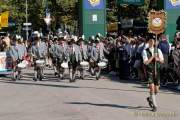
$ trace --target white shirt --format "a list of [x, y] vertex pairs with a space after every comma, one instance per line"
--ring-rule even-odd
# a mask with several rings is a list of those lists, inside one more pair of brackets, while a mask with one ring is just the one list
[[[147, 53], [145, 48], [142, 53], [143, 62], [145, 65], [145, 63], [148, 59]], [[160, 61], [164, 61], [164, 58], [162, 53], [160, 49], [158, 49], [158, 54]], [[154, 47], [150, 48], [149, 49], [151, 53], [153, 57], [154, 54]]]

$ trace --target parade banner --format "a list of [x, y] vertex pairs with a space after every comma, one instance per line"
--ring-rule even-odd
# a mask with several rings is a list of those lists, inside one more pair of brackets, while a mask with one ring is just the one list
[[2, 29], [1, 26], [1, 15], [0, 18], [0, 31]]
[[165, 0], [165, 6], [166, 10], [171, 9], [180, 9], [180, 0]]
[[6, 55], [6, 52], [0, 52], [0, 74], [10, 74], [12, 71], [13, 66], [12, 65], [12, 59]]
[[157, 35], [163, 33], [165, 30], [166, 20], [167, 16], [166, 18], [166, 12], [162, 10], [160, 11], [156, 11], [152, 10], [149, 12], [148, 19], [148, 26], [149, 32]]
[[104, 9], [105, 8], [105, 4], [104, 6], [105, 2], [104, 0], [84, 0], [84, 8], [87, 9]]
[[0, 55], [0, 71], [4, 70], [6, 66], [6, 60], [5, 62], [6, 58], [6, 53], [5, 52], [1, 52]]
[[1, 27], [8, 27], [8, 21], [9, 15], [9, 11], [7, 11], [2, 13], [1, 14]]
[[[154, 34], [156, 35], [155, 44], [158, 40], [158, 35], [164, 32], [165, 31], [166, 19], [167, 19], [166, 12], [162, 10], [158, 11], [151, 10], [148, 15], [148, 26], [149, 32]], [[157, 62], [155, 61], [154, 68], [155, 72], [155, 76], [156, 78], [158, 68], [157, 66]], [[157, 50], [158, 46], [156, 45], [155, 47], [154, 54], [156, 54], [158, 49]]]
[[97, 35], [95, 34], [99, 33], [104, 36], [106, 35], [107, 24], [106, 23], [106, 0], [80, 0], [80, 12], [79, 16], [80, 20], [79, 30], [80, 35], [85, 35], [86, 38], [88, 38], [92, 36], [93, 35]]

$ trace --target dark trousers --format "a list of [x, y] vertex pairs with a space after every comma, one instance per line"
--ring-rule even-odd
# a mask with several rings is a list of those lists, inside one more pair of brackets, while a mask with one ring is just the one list
[[130, 73], [130, 66], [128, 62], [128, 60], [122, 61], [124, 60], [119, 60], [119, 78], [121, 79], [125, 79], [125, 80], [129, 79]]

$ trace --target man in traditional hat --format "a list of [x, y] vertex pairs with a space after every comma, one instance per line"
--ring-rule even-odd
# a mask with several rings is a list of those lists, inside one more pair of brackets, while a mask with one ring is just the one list
[[75, 82], [76, 72], [78, 66], [82, 60], [82, 57], [80, 49], [78, 45], [74, 43], [76, 42], [75, 41], [74, 39], [70, 39], [70, 41], [68, 41], [68, 63], [70, 75], [70, 82]]
[[148, 81], [149, 83], [150, 95], [147, 99], [148, 102], [150, 107], [153, 109], [151, 110], [155, 112], [157, 111], [157, 107], [156, 96], [159, 90], [160, 80], [159, 69], [160, 71], [160, 65], [164, 63], [164, 60], [163, 55], [160, 49], [157, 48], [157, 44], [154, 39], [149, 39], [148, 41], [149, 47], [144, 50], [143, 51], [142, 55], [143, 59], [143, 63], [144, 63], [146, 67], [145, 68], [147, 76]]
[[52, 42], [50, 43], [49, 48], [49, 53], [53, 66], [55, 74], [56, 77], [57, 75], [57, 71], [56, 67], [57, 63], [57, 57], [55, 51], [56, 53], [57, 41], [58, 40], [57, 36], [54, 36], [54, 38]]
[[14, 62], [14, 66], [13, 79], [14, 80], [21, 79], [19, 78], [18, 78], [21, 73], [21, 72], [22, 71], [18, 70], [17, 65], [24, 60], [25, 56], [27, 55], [27, 51], [25, 45], [23, 44], [23, 40], [21, 36], [17, 35], [16, 36], [14, 39], [13, 43], [11, 47], [10, 53], [12, 57]]
[[63, 79], [64, 73], [64, 68], [62, 68], [61, 64], [65, 61], [67, 61], [68, 55], [68, 48], [65, 42], [63, 37], [60, 37], [58, 40], [58, 44], [54, 47], [56, 47], [55, 54], [57, 59], [57, 63], [56, 68], [57, 66], [56, 70], [57, 68], [58, 73], [57, 73], [60, 78]]
[[98, 68], [97, 64], [101, 61], [103, 61], [105, 58], [104, 53], [106, 50], [103, 44], [102, 42], [101, 44], [99, 37], [97, 37], [95, 41], [95, 45], [94, 43], [91, 50], [90, 65], [92, 74], [95, 72], [96, 75], [96, 79], [99, 80], [101, 70], [102, 69]]
[[[84, 39], [83, 37], [79, 39], [78, 44], [80, 48], [80, 50], [82, 57], [83, 61], [86, 61], [87, 63], [88, 59], [88, 46], [85, 44]], [[85, 71], [83, 68], [81, 69], [80, 70], [81, 76], [79, 76], [83, 79], [84, 79]]]
[[[45, 58], [47, 55], [47, 45], [43, 42], [41, 41], [40, 36], [38, 32], [37, 31], [34, 35], [34, 45], [32, 45], [31, 49], [30, 47], [30, 52], [33, 58], [34, 66], [34, 81], [37, 81], [37, 71], [36, 60], [45, 60]], [[42, 81], [42, 78], [41, 79]]]

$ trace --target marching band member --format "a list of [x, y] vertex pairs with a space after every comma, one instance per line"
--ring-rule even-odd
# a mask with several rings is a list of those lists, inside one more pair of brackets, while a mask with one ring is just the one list
[[74, 39], [70, 39], [72, 40], [68, 41], [68, 46], [69, 44], [68, 49], [68, 62], [70, 77], [70, 82], [75, 82], [76, 72], [77, 68], [79, 64], [82, 60], [82, 57], [81, 52], [79, 46], [75, 44], [75, 40]]
[[55, 36], [52, 42], [50, 43], [49, 48], [49, 54], [52, 61], [53, 69], [54, 67], [54, 73], [56, 77], [57, 75], [57, 68], [56, 70], [57, 62], [57, 57], [55, 51], [56, 53], [57, 43], [57, 39], [59, 39]]
[[91, 57], [90, 61], [91, 67], [91, 71], [92, 69], [94, 73], [95, 71], [96, 79], [98, 80], [100, 76], [101, 69], [102, 68], [98, 67], [98, 63], [104, 60], [105, 59], [104, 52], [108, 52], [105, 48], [103, 43], [101, 42], [100, 41], [99, 37], [97, 37], [95, 43], [95, 45], [94, 43], [91, 51]]
[[64, 37], [60, 37], [58, 40], [58, 44], [56, 46], [55, 54], [57, 59], [57, 63], [56, 68], [57, 66], [56, 70], [57, 68], [58, 73], [57, 73], [60, 78], [63, 79], [64, 73], [64, 68], [60, 65], [64, 62], [67, 61], [67, 56], [68, 58], [67, 54], [68, 56], [67, 48], [68, 50], [66, 43], [63, 38]]
[[[80, 51], [82, 56], [82, 60], [85, 62], [89, 61], [88, 60], [88, 47], [85, 43], [83, 37], [79, 39], [78, 44], [80, 48]], [[81, 66], [80, 72], [81, 76], [80, 74], [81, 79], [84, 79], [85, 71]]]
[[41, 41], [40, 36], [38, 32], [34, 32], [35, 35], [34, 40], [34, 46], [33, 44], [30, 50], [30, 52], [33, 58], [34, 66], [34, 81], [37, 81], [37, 69], [36, 60], [45, 60], [45, 58], [47, 54], [47, 47], [45, 43]]
[[21, 36], [16, 35], [15, 39], [14, 40], [13, 42], [12, 40], [12, 44], [10, 53], [13, 59], [14, 66], [13, 67], [13, 80], [21, 79], [20, 78], [21, 71], [19, 70], [18, 69], [17, 65], [21, 62], [22, 62], [25, 57], [27, 54], [26, 46], [23, 44], [23, 38], [22, 40]]

